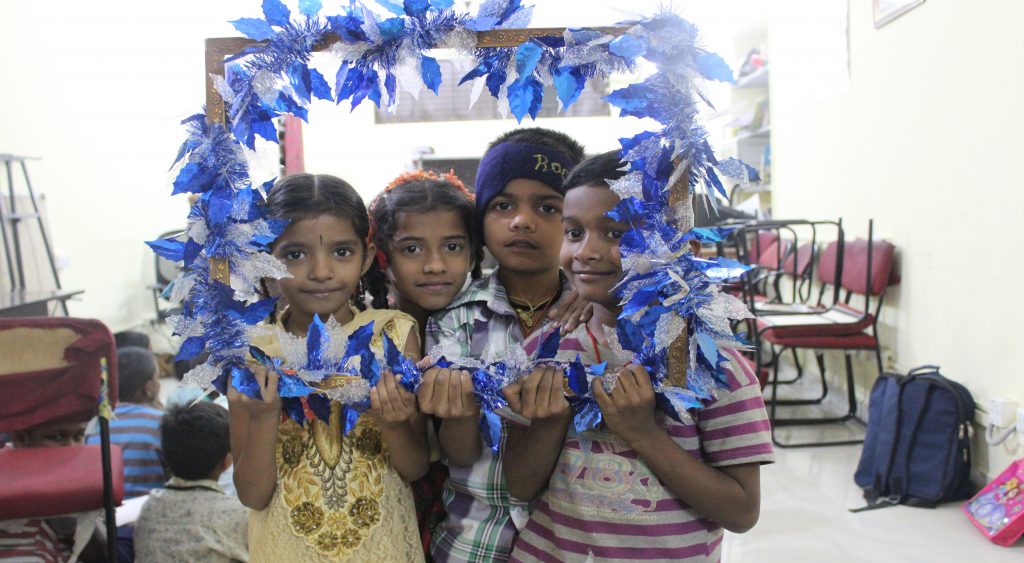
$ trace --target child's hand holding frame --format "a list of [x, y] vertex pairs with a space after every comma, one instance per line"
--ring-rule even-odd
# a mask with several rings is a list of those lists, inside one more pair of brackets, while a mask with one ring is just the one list
[[425, 414], [432, 414], [442, 419], [455, 418], [471, 418], [475, 420], [479, 417], [480, 409], [474, 394], [471, 375], [468, 371], [444, 368], [434, 367], [424, 372], [422, 381], [418, 393], [418, 398], [421, 411]]
[[572, 413], [570, 406], [565, 397], [564, 372], [560, 366], [549, 364], [544, 364], [536, 367], [530, 375], [505, 387], [502, 392], [509, 404], [511, 410], [529, 420], [543, 419], [569, 418]]
[[276, 370], [271, 369], [264, 365], [250, 364], [249, 366], [258, 385], [261, 399], [252, 398], [241, 393], [232, 385], [228, 385], [227, 396], [231, 408], [238, 408], [246, 412], [251, 419], [276, 419], [280, 417], [282, 407], [278, 389], [279, 375]]
[[603, 420], [609, 430], [631, 445], [637, 440], [655, 435], [661, 430], [654, 419], [655, 395], [649, 374], [643, 367], [637, 364], [630, 364], [621, 368], [615, 386], [610, 392], [606, 392], [603, 378], [597, 377], [592, 380], [592, 392], [601, 410]]
[[399, 385], [394, 374], [388, 369], [384, 369], [378, 384], [369, 390], [371, 408], [368, 412], [380, 426], [391, 424], [405, 423], [417, 413], [416, 396]]

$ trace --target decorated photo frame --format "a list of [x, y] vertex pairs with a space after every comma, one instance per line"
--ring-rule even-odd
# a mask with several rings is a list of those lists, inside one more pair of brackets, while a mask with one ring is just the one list
[[[260, 354], [249, 346], [251, 330], [273, 310], [275, 303], [260, 292], [262, 279], [288, 276], [286, 268], [269, 254], [269, 247], [286, 225], [266, 217], [262, 204], [274, 181], [255, 186], [248, 170], [257, 138], [278, 142], [273, 120], [286, 113], [308, 120], [307, 106], [316, 98], [357, 105], [367, 99], [394, 108], [399, 88], [426, 88], [436, 92], [442, 78], [432, 49], [451, 48], [477, 63], [459, 82], [480, 81], [518, 119], [535, 118], [543, 100], [545, 83], [553, 85], [563, 110], [574, 102], [590, 78], [634, 69], [642, 58], [657, 67], [655, 74], [604, 96], [625, 117], [652, 118], [660, 127], [619, 141], [626, 176], [609, 184], [622, 201], [609, 215], [631, 226], [621, 243], [624, 278], [618, 289], [624, 309], [616, 329], [619, 356], [643, 365], [651, 375], [661, 409], [678, 420], [715, 397], [715, 389], [729, 386], [723, 349], [740, 347], [730, 324], [750, 314], [740, 300], [719, 291], [723, 281], [744, 272], [745, 266], [725, 258], [701, 259], [688, 252], [689, 241], [718, 242], [726, 235], [722, 230], [693, 228], [692, 195], [699, 188], [728, 197], [720, 175], [741, 183], [756, 181], [756, 171], [736, 159], [717, 160], [699, 119], [698, 104], [711, 104], [700, 88], [701, 80], [733, 81], [733, 74], [722, 58], [701, 47], [696, 26], [670, 11], [613, 27], [528, 29], [533, 9], [516, 0], [485, 0], [476, 15], [456, 13], [451, 0], [375, 0], [376, 11], [356, 1], [338, 15], [324, 15], [319, 0], [299, 0], [296, 15], [280, 0], [262, 0], [264, 19], [244, 18], [231, 22], [245, 37], [206, 40], [206, 111], [183, 121], [189, 133], [177, 156], [173, 193], [197, 193], [184, 237], [149, 242], [156, 253], [185, 265], [166, 296], [184, 305], [182, 314], [169, 320], [174, 332], [183, 339], [178, 359], [187, 360], [207, 351], [209, 359], [185, 375], [185, 382], [223, 391], [229, 384], [248, 394], [258, 394], [247, 364]], [[372, 384], [382, 364], [409, 376], [403, 380], [414, 390], [416, 370], [396, 352], [353, 368], [353, 356], [334, 358], [330, 366], [322, 362], [318, 328], [305, 365], [285, 366], [269, 357], [260, 360], [281, 372], [282, 397], [294, 401], [325, 400], [316, 384], [332, 372], [360, 375]], [[600, 413], [584, 383], [585, 366], [565, 366], [569, 385], [574, 391], [577, 429], [591, 428], [600, 422]], [[333, 86], [309, 62], [313, 51], [330, 50], [342, 59]], [[352, 423], [365, 406], [355, 401], [345, 417]], [[287, 410], [299, 423], [312, 409], [293, 408]], [[502, 405], [485, 404], [485, 414]], [[487, 371], [473, 380], [488, 381]]]

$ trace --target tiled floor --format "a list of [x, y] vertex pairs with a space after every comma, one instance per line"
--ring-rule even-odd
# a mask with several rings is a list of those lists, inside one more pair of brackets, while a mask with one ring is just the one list
[[[727, 534], [723, 550], [723, 561], [727, 563], [782, 563], [825, 562], [829, 563], [928, 562], [1024, 562], [1024, 539], [1009, 549], [994, 545], [976, 530], [960, 510], [960, 502], [929, 509], [900, 506], [857, 513], [847, 511], [865, 504], [852, 478], [862, 449], [859, 445], [806, 448], [776, 448], [776, 464], [763, 467], [761, 472], [762, 508], [759, 522], [753, 530], [741, 535]], [[845, 428], [835, 425], [784, 428], [777, 435], [785, 441], [817, 436], [825, 438], [863, 434], [863, 426], [852, 424]], [[787, 408], [784, 416], [796, 414], [797, 409]], [[800, 407], [805, 413], [812, 409]]]

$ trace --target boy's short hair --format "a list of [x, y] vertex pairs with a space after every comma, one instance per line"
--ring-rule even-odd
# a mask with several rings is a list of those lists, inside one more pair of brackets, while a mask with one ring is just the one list
[[608, 186], [610, 181], [618, 180], [627, 174], [623, 168], [624, 164], [617, 149], [590, 157], [582, 161], [569, 172], [564, 184], [565, 191], [585, 185]]
[[118, 332], [114, 334], [115, 345], [117, 349], [128, 347], [135, 347], [142, 348], [147, 350], [151, 349], [151, 341], [149, 336], [144, 333], [136, 331], [127, 330]]
[[182, 405], [171, 407], [163, 417], [160, 426], [162, 447], [164, 458], [172, 474], [182, 479], [193, 480], [211, 478], [214, 471], [230, 451], [228, 410], [215, 403], [203, 401], [191, 406]]
[[125, 347], [117, 350], [118, 393], [121, 400], [131, 402], [139, 398], [147, 383], [152, 379], [158, 368], [154, 355], [148, 350], [137, 347]]

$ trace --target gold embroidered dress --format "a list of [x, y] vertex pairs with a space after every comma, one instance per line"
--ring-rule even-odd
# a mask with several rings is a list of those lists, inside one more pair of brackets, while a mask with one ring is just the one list
[[[299, 561], [408, 562], [423, 561], [411, 489], [389, 462], [388, 452], [374, 421], [367, 415], [362, 416], [350, 434], [342, 437], [341, 403], [332, 402], [329, 423], [314, 418], [303, 427], [289, 418], [280, 424], [277, 442], [277, 486], [269, 505], [261, 511], [251, 511], [249, 526], [250, 560], [272, 562]], [[402, 350], [415, 321], [403, 313], [391, 310], [369, 310], [357, 313], [353, 321], [343, 328], [345, 335], [373, 321], [375, 334], [370, 347], [380, 352], [382, 329]], [[253, 343], [275, 358], [282, 355], [280, 339], [273, 335], [253, 339]]]

